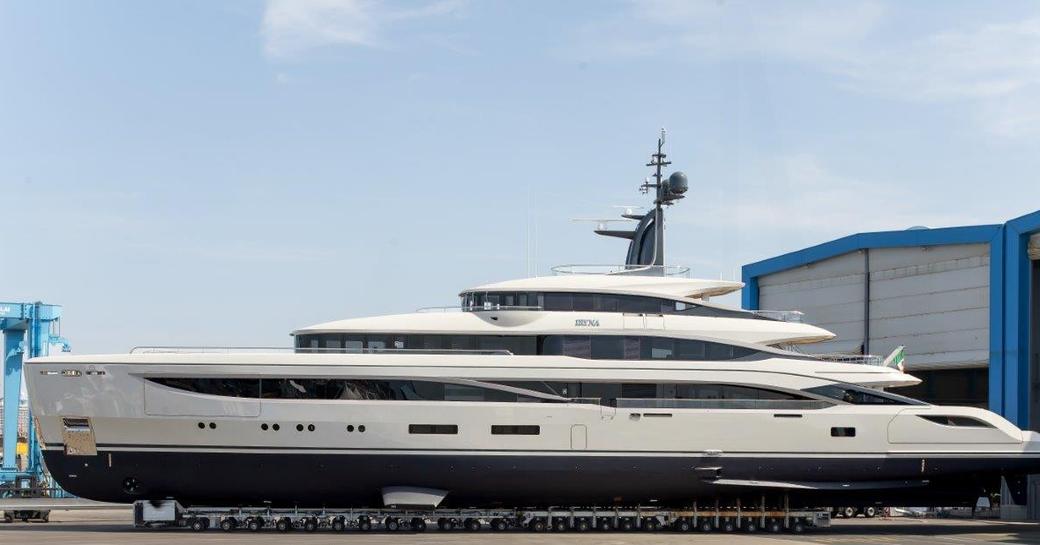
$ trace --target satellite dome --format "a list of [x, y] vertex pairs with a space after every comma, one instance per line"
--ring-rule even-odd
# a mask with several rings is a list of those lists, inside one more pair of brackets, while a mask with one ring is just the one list
[[667, 186], [668, 192], [677, 195], [683, 195], [688, 189], [688, 180], [686, 175], [680, 171], [676, 171], [671, 174], [668, 179]]

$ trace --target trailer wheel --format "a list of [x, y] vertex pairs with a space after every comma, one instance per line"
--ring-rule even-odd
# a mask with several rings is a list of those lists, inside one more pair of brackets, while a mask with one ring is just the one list
[[733, 520], [729, 518], [725, 518], [721, 526], [723, 531], [729, 533], [735, 530], [736, 526]]
[[480, 531], [482, 527], [482, 524], [480, 520], [476, 518], [470, 518], [465, 520], [465, 528], [467, 531], [474, 532]]
[[590, 521], [586, 518], [581, 518], [575, 521], [575, 530], [579, 532], [587, 532], [591, 527]]
[[262, 526], [261, 521], [256, 518], [249, 518], [246, 523], [246, 526], [249, 531], [256, 532], [260, 530]]
[[877, 514], [877, 508], [874, 506], [866, 506], [862, 511], [863, 515], [867, 518], [874, 518]]
[[679, 532], [689, 532], [692, 527], [690, 520], [684, 517], [676, 520], [674, 524], [674, 529]]
[[538, 532], [545, 532], [547, 527], [546, 519], [540, 518], [535, 518], [530, 521], [528, 526], [531, 531]]
[[752, 519], [747, 519], [743, 526], [744, 530], [749, 533], [755, 533], [758, 529], [758, 525], [756, 521]]
[[452, 525], [449, 519], [445, 518], [438, 518], [438, 526], [439, 530], [444, 531], [448, 531], [452, 529]]
[[564, 518], [560, 517], [553, 520], [552, 525], [553, 531], [559, 532], [563, 532], [568, 530], [568, 521]]
[[660, 521], [655, 517], [648, 517], [643, 519], [642, 524], [643, 529], [650, 532], [653, 532], [658, 530], [660, 526]]
[[275, 524], [276, 530], [280, 532], [288, 532], [292, 527], [291, 523], [288, 519], [283, 517], [278, 519]]
[[372, 526], [371, 520], [363, 516], [358, 518], [358, 530], [366, 532], [371, 530]]
[[235, 530], [237, 527], [237, 520], [233, 517], [227, 517], [220, 521], [220, 528], [224, 531], [229, 532]]
[[799, 534], [805, 532], [805, 526], [803, 522], [799, 519], [794, 521], [789, 529], [794, 533]]
[[770, 519], [766, 527], [770, 532], [775, 533], [779, 533], [783, 529], [783, 525], [779, 520], [775, 519]]
[[845, 518], [855, 518], [857, 512], [856, 508], [852, 507], [842, 507], [842, 513]]
[[508, 524], [506, 520], [501, 518], [496, 518], [491, 521], [491, 527], [493, 531], [499, 532], [504, 531], [508, 528]]
[[208, 525], [206, 523], [204, 518], [194, 518], [190, 520], [189, 525], [192, 530], [196, 532], [201, 532], [206, 530]]
[[706, 533], [710, 532], [714, 529], [713, 524], [711, 520], [706, 518], [699, 523], [699, 528], [702, 532]]
[[427, 528], [425, 520], [419, 517], [414, 517], [411, 522], [411, 529], [416, 532], [425, 532]]
[[345, 530], [346, 526], [344, 518], [340, 517], [336, 517], [331, 524], [332, 529], [337, 532], [341, 532]]
[[619, 522], [619, 529], [623, 531], [631, 531], [635, 526], [634, 520], [630, 517], [623, 517]]
[[387, 517], [384, 521], [384, 526], [387, 531], [394, 532], [398, 531], [400, 528], [400, 524], [399, 520], [393, 517]]
[[318, 523], [316, 519], [312, 518], [306, 518], [303, 524], [303, 529], [307, 532], [312, 532], [316, 531], [318, 527]]

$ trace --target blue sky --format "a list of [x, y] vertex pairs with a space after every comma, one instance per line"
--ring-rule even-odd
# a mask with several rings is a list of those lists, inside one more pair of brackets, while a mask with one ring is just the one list
[[551, 264], [619, 262], [625, 249], [620, 241], [595, 238], [570, 218], [613, 215], [612, 205], [645, 204], [636, 191], [660, 126], [668, 127], [671, 158], [692, 180], [689, 197], [670, 212], [670, 261], [690, 265], [698, 277], [734, 278], [741, 264], [858, 231], [997, 222], [1040, 208], [1040, 7], [1030, 2], [767, 2], [648, 0], [585, 2], [274, 0], [266, 2], [0, 2], [0, 186], [5, 220], [0, 301], [42, 300], [65, 305], [64, 332], [78, 352], [121, 351], [138, 344], [287, 344], [290, 329], [325, 320], [449, 303], [468, 285], [544, 272]]

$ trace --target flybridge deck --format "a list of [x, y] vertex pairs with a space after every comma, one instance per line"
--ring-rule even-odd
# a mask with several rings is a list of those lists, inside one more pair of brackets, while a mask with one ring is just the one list
[[347, 531], [423, 532], [432, 527], [444, 532], [460, 530], [475, 532], [487, 529], [497, 532], [524, 530], [536, 532], [663, 530], [712, 532], [757, 531], [802, 533], [805, 529], [830, 527], [831, 508], [807, 509], [790, 509], [785, 496], [782, 506], [768, 504], [764, 495], [758, 505], [744, 506], [738, 501], [733, 505], [722, 505], [717, 501], [710, 505], [694, 503], [686, 509], [667, 509], [650, 506], [620, 507], [568, 507], [537, 509], [436, 509], [382, 508], [319, 509], [254, 507], [248, 508], [183, 507], [174, 500], [139, 501], [134, 504], [134, 527], [181, 527], [201, 532], [214, 527], [229, 532], [237, 530], [261, 531], [267, 529], [285, 532], [296, 530], [311, 532], [320, 530]]

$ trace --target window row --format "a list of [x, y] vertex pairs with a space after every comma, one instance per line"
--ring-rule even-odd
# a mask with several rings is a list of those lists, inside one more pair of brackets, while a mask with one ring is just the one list
[[266, 379], [224, 378], [147, 378], [152, 382], [172, 388], [196, 393], [229, 397], [276, 399], [363, 400], [463, 401], [514, 402], [536, 402], [541, 400], [507, 391], [457, 384], [429, 381], [391, 380], [365, 380], [318, 378], [288, 378]]
[[793, 393], [739, 385], [694, 383], [615, 383], [547, 381], [495, 381], [489, 383], [519, 390], [528, 390], [530, 394], [479, 386], [430, 381], [408, 380], [366, 380], [323, 378], [288, 378], [266, 379], [230, 378], [147, 378], [152, 382], [172, 388], [196, 393], [229, 397], [280, 399], [360, 400], [463, 401], [488, 402], [553, 402], [552, 398], [538, 397], [542, 394], [568, 399], [599, 399], [608, 402], [618, 399], [714, 400], [806, 400], [810, 398]]
[[[458, 425], [450, 424], [409, 424], [409, 434], [420, 434], [453, 435], [458, 434]], [[540, 435], [540, 426], [536, 425], [491, 425], [491, 435]]]
[[466, 292], [461, 295], [461, 303], [463, 310], [473, 311], [492, 310], [504, 307], [525, 309], [553, 311], [579, 311], [612, 312], [643, 314], [671, 314], [750, 319], [770, 319], [752, 313], [654, 297], [619, 294], [556, 292], [521, 292], [493, 291], [491, 292]]
[[587, 359], [723, 361], [764, 354], [751, 348], [707, 341], [648, 336], [595, 335], [541, 335], [537, 336], [499, 335], [407, 335], [380, 333], [360, 335], [326, 333], [322, 334], [302, 334], [297, 336], [296, 345], [299, 352], [344, 352], [376, 351], [391, 349], [439, 351], [462, 350], [504, 350], [516, 355], [563, 355]]

